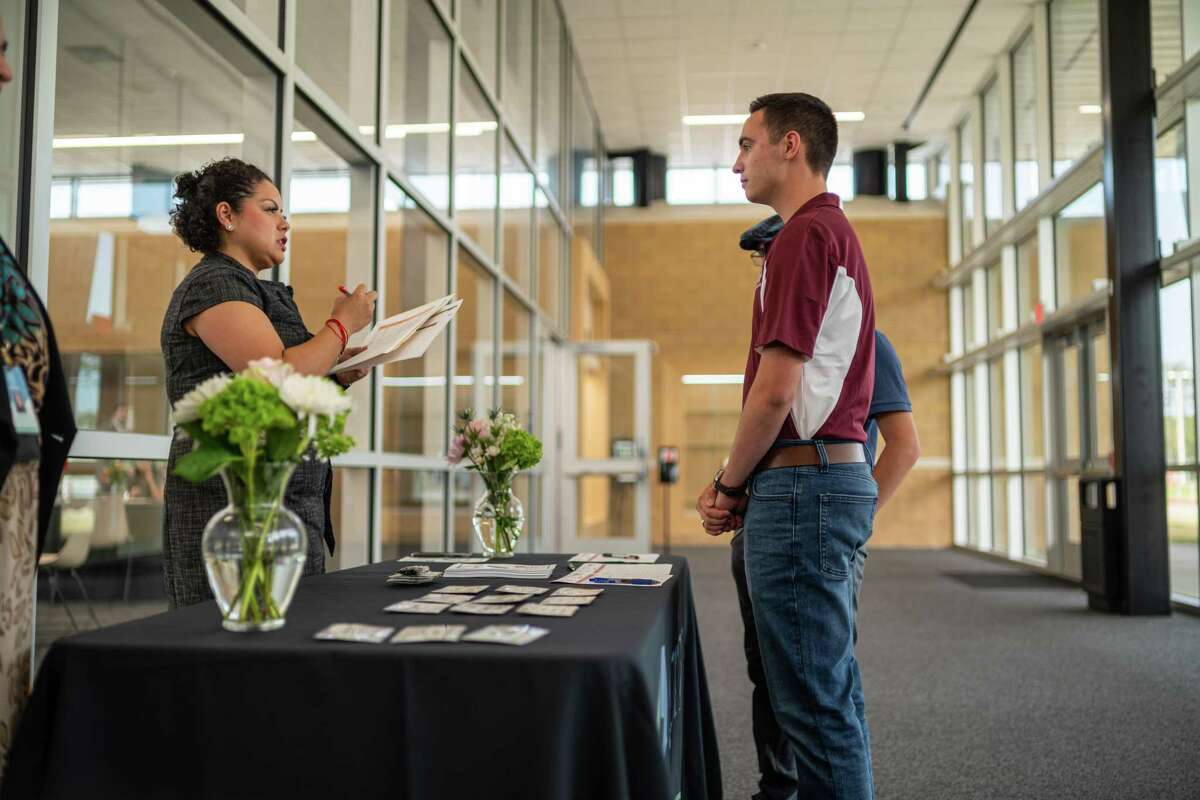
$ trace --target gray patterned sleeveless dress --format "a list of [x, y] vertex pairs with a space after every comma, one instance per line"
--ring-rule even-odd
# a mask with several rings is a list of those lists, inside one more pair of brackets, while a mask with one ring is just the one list
[[[247, 302], [261, 309], [271, 322], [285, 347], [297, 346], [312, 338], [292, 297], [292, 288], [276, 281], [261, 280], [235, 260], [221, 253], [206, 254], [174, 291], [161, 329], [161, 345], [165, 360], [167, 396], [172, 405], [202, 381], [231, 369], [219, 357], [182, 327], [191, 318], [212, 306], [231, 301]], [[201, 537], [208, 520], [228, 503], [219, 477], [194, 485], [174, 475], [175, 460], [192, 450], [192, 440], [176, 428], [172, 441], [164, 490], [164, 518], [163, 551], [166, 591], [172, 609], [212, 598], [201, 554]], [[328, 502], [333, 472], [328, 461], [314, 460], [302, 462], [294, 473], [285, 495], [285, 504], [303, 520], [308, 533], [308, 552], [304, 575], [324, 573], [326, 539], [332, 544]]]

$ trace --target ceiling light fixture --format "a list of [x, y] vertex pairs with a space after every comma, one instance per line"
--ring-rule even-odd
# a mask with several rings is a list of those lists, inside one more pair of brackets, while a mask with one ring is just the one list
[[244, 140], [244, 133], [223, 133], [221, 134], [191, 134], [163, 135], [151, 134], [127, 136], [97, 137], [71, 137], [55, 138], [52, 145], [54, 149], [68, 149], [173, 146], [222, 144], [241, 144]]
[[743, 383], [744, 377], [742, 374], [684, 374], [682, 377], [682, 383], [686, 385], [739, 385]]
[[[741, 125], [747, 118], [747, 114], [710, 114], [708, 115], [685, 115], [682, 119], [683, 124], [689, 126], [710, 126]], [[865, 120], [865, 113], [861, 111], [834, 111], [834, 117], [839, 122], [860, 122]]]
[[1086, 104], [1078, 106], [1079, 113], [1089, 115], [1097, 115], [1102, 113], [1102, 106], [1094, 104]]

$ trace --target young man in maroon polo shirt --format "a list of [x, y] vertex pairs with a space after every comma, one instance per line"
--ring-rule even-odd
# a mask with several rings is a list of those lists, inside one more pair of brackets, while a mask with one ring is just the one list
[[855, 800], [874, 797], [869, 741], [859, 670], [854, 654], [852, 573], [855, 553], [870, 536], [878, 489], [863, 444], [874, 379], [874, 308], [868, 273], [858, 241], [835, 196], [826, 191], [826, 178], [837, 149], [837, 125], [829, 106], [809, 94], [767, 94], [751, 103], [734, 166], [750, 201], [771, 206], [786, 222], [772, 244], [755, 291], [750, 350], [745, 372], [743, 408], [727, 464], [700, 496], [697, 503], [706, 531], [713, 535], [743, 526], [746, 573], [771, 706], [795, 753], [801, 797]]

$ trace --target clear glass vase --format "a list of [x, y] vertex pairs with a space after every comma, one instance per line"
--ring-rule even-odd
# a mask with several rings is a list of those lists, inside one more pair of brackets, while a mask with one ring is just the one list
[[251, 480], [227, 470], [221, 473], [230, 504], [211, 518], [204, 531], [201, 545], [208, 579], [223, 617], [223, 627], [230, 631], [243, 632], [277, 630], [285, 625], [285, 615], [304, 567], [308, 547], [306, 529], [299, 517], [283, 505], [284, 491], [296, 464], [288, 462], [277, 464], [260, 464]]
[[484, 553], [490, 557], [510, 557], [515, 553], [516, 544], [522, 533], [525, 519], [522, 502], [512, 493], [511, 481], [490, 484], [475, 505], [472, 521], [475, 533]]

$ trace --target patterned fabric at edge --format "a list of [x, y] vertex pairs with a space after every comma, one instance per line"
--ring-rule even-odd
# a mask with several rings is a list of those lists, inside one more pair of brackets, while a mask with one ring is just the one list
[[[6, 468], [0, 491], [0, 773], [6, 767], [8, 750], [29, 692], [34, 614], [34, 575], [38, 557], [39, 457], [17, 456], [16, 437], [6, 383], [2, 400], [6, 423], [5, 450]], [[5, 246], [0, 242], [0, 354], [5, 369], [20, 368], [35, 411], [40, 414], [46, 393], [51, 364], [48, 331], [40, 302]]]
[[[186, 321], [212, 306], [231, 301], [246, 302], [258, 307], [268, 317], [285, 347], [294, 347], [312, 338], [293, 299], [291, 287], [276, 281], [260, 280], [238, 262], [220, 253], [206, 255], [175, 289], [164, 318], [160, 339], [166, 366], [166, 389], [171, 405], [205, 379], [230, 370], [219, 357], [183, 328]], [[201, 554], [201, 536], [209, 519], [228, 504], [220, 478], [214, 478], [202, 484], [192, 484], [174, 475], [175, 461], [192, 449], [192, 441], [176, 428], [171, 445], [164, 494], [164, 527], [163, 550], [166, 591], [172, 609], [212, 599]], [[329, 461], [313, 460], [302, 462], [293, 475], [285, 496], [285, 504], [302, 519], [307, 529], [309, 546], [304, 575], [324, 573], [325, 545], [334, 550], [326, 496], [332, 473]]]

